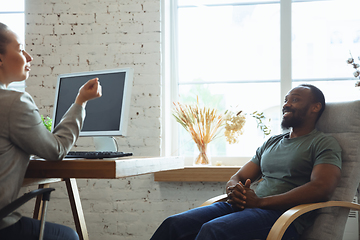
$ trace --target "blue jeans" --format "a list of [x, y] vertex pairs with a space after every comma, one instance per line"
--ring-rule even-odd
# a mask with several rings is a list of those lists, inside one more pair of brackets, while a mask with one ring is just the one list
[[[197, 208], [175, 215], [169, 217], [161, 224], [150, 240], [226, 240], [246, 240], [263, 239], [265, 240], [272, 226], [284, 211], [272, 210], [266, 210], [257, 208], [247, 209], [240, 211], [233, 209], [229, 203], [221, 202], [204, 207]], [[292, 223], [284, 234], [283, 240], [294, 240], [299, 239], [299, 235]]]
[[[19, 221], [12, 225], [6, 228], [0, 230], [0, 240], [38, 240], [40, 231], [40, 221], [38, 220], [26, 217], [22, 217]], [[79, 240], [78, 234], [72, 229], [66, 226], [61, 225], [47, 222], [46, 221], [44, 231], [44, 240]]]

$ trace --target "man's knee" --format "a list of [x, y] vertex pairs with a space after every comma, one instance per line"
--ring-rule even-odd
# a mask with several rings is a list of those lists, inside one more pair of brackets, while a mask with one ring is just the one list
[[183, 220], [181, 216], [179, 215], [173, 215], [168, 217], [164, 220], [163, 224], [167, 226], [171, 226], [175, 225], [176, 226], [182, 222]]
[[211, 221], [202, 225], [202, 226], [198, 234], [198, 235], [197, 239], [202, 240], [206, 240], [204, 239], [211, 240], [222, 239], [222, 236], [224, 236], [223, 232], [222, 234], [223, 228], [216, 223], [212, 221]]

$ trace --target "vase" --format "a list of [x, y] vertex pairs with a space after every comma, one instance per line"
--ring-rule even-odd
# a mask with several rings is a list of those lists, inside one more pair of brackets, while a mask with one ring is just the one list
[[194, 165], [197, 166], [211, 165], [211, 157], [209, 153], [209, 151], [208, 144], [196, 144], [198, 145], [194, 148], [196, 149], [195, 154], [194, 161]]

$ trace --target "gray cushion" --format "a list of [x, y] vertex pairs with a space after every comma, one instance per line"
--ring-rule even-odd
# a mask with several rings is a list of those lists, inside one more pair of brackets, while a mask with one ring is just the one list
[[[339, 143], [342, 149], [342, 174], [340, 182], [335, 191], [331, 199], [337, 201], [352, 201], [355, 195], [360, 179], [360, 157], [359, 153], [360, 143], [360, 101], [354, 101], [350, 102], [327, 103], [326, 108], [317, 125], [317, 129], [335, 137]], [[338, 240], [342, 238], [349, 211], [348, 209], [337, 207], [332, 207], [319, 210], [319, 215], [316, 219], [314, 225], [305, 232], [301, 239], [314, 240], [314, 239], [321, 240]]]

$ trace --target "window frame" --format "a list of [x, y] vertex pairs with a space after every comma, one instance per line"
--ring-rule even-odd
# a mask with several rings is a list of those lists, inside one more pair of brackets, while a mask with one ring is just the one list
[[[171, 111], [172, 103], [178, 101], [178, 88], [179, 84], [178, 77], [178, 67], [177, 63], [178, 55], [178, 40], [177, 25], [178, 21], [177, 10], [177, 0], [162, 0], [162, 54], [163, 58], [162, 65], [162, 140], [162, 156], [177, 155], [178, 143], [178, 129], [179, 125], [171, 116]], [[235, 5], [256, 4], [262, 3], [266, 4], [273, 3], [280, 4], [280, 85], [279, 108], [281, 108], [285, 96], [292, 87], [293, 82], [301, 82], [305, 79], [292, 79], [292, 4], [300, 2], [309, 2], [330, 1], [328, 0], [292, 0], [264, 1], [260, 0], [256, 2], [250, 2], [238, 3]], [[349, 78], [317, 79], [306, 79], [307, 82], [318, 81], [326, 81], [349, 80]], [[224, 157], [218, 159], [233, 159], [233, 157]], [[230, 5], [226, 3], [222, 5]]]

